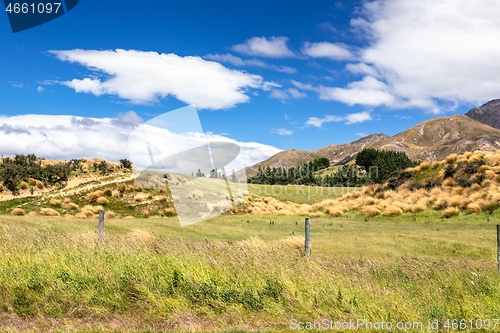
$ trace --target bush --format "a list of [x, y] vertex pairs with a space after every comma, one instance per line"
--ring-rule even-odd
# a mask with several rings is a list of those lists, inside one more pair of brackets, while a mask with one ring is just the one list
[[22, 189], [26, 189], [28, 188], [28, 184], [24, 181], [23, 180], [20, 184], [20, 188]]
[[461, 175], [459, 175], [455, 177], [455, 182], [458, 186], [463, 187], [470, 187], [472, 184], [472, 182], [467, 178]]

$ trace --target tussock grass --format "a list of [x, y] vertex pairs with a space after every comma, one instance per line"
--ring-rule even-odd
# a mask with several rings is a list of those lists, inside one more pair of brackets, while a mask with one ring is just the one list
[[60, 216], [60, 213], [53, 209], [49, 208], [44, 208], [40, 209], [40, 215], [49, 216]]
[[23, 216], [25, 215], [25, 211], [21, 208], [14, 208], [11, 212], [12, 215], [19, 216]]

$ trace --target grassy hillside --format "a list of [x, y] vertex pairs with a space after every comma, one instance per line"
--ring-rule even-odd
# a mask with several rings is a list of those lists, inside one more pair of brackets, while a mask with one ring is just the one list
[[360, 191], [346, 194], [340, 198], [330, 198], [318, 203], [308, 204], [285, 203], [274, 198], [251, 197], [246, 200], [247, 212], [254, 214], [275, 214], [279, 215], [308, 214], [315, 217], [332, 216], [336, 217], [348, 214], [370, 218], [380, 215], [387, 217], [392, 217], [407, 214], [417, 217], [424, 212], [430, 210], [444, 218], [454, 218], [461, 215], [476, 214], [483, 212], [491, 214], [500, 207], [500, 152], [479, 152], [449, 155], [445, 160], [438, 162], [423, 162], [418, 166], [401, 172], [391, 178], [383, 185], [378, 184], [363, 187]]

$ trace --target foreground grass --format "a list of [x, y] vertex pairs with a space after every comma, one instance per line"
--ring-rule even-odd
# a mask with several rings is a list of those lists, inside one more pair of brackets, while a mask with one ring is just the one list
[[96, 241], [96, 221], [55, 218], [0, 217], [0, 330], [9, 328], [19, 331], [37, 331], [87, 329], [154, 330], [287, 329], [292, 318], [307, 321], [329, 318], [335, 321], [362, 318], [374, 321], [427, 321], [433, 319], [483, 319], [500, 317], [500, 275], [496, 269], [495, 214], [489, 222], [465, 218], [457, 223], [428, 223], [432, 216], [422, 218], [424, 222], [415, 222], [403, 216], [393, 222], [370, 221], [360, 222], [335, 219], [313, 219], [312, 258], [305, 259], [300, 249], [292, 248], [290, 238], [303, 233], [303, 217], [244, 216], [221, 217], [183, 228], [177, 227], [176, 219], [136, 219], [106, 220], [104, 239], [98, 248]]

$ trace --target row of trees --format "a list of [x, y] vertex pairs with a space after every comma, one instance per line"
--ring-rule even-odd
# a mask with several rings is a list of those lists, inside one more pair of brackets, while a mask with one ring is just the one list
[[383, 183], [394, 173], [401, 170], [418, 165], [420, 163], [410, 160], [409, 158], [404, 152], [400, 152], [370, 149], [362, 149], [357, 155], [356, 160], [356, 164], [365, 170], [369, 179], [375, 183]]
[[367, 183], [384, 183], [394, 172], [418, 165], [418, 163], [411, 161], [405, 153], [372, 149], [364, 149], [357, 154], [355, 165], [349, 164], [344, 165], [337, 168], [323, 176], [318, 175], [317, 171], [327, 168], [331, 164], [327, 158], [318, 158], [299, 167], [294, 167], [287, 169], [282, 167], [272, 168], [268, 166], [264, 168], [260, 167], [255, 176], [249, 177], [248, 182], [256, 184], [279, 185], [286, 185], [293, 184], [298, 185], [321, 186], [361, 186]]

